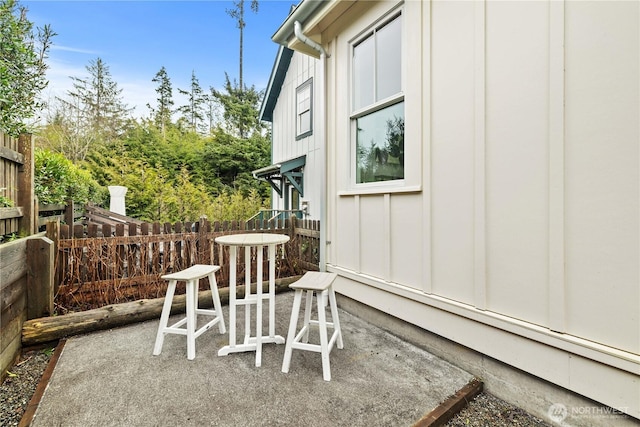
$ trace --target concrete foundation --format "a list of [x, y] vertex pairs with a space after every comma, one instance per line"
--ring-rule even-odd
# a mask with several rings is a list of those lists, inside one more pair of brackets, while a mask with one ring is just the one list
[[485, 391], [516, 406], [553, 425], [584, 427], [609, 427], [613, 425], [620, 427], [640, 426], [640, 421], [601, 404], [534, 376], [447, 339], [363, 304], [350, 298], [337, 294], [337, 300], [340, 308], [408, 342], [433, 354], [474, 375], [483, 381]]

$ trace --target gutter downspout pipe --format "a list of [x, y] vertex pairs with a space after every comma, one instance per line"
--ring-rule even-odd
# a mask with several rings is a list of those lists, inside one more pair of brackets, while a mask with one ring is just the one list
[[320, 68], [318, 78], [318, 86], [320, 95], [318, 103], [318, 109], [317, 122], [320, 123], [318, 137], [320, 141], [321, 173], [320, 180], [320, 239], [319, 270], [323, 272], [326, 271], [326, 266], [327, 238], [327, 163], [326, 118], [326, 79], [325, 74], [327, 53], [321, 45], [312, 40], [302, 33], [302, 28], [299, 21], [294, 21], [294, 34], [298, 40], [314, 49], [320, 53]]

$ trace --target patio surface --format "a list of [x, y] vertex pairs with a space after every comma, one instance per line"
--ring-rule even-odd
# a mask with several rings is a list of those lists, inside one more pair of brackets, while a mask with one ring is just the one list
[[[217, 357], [217, 350], [228, 343], [228, 334], [220, 335], [216, 325], [196, 340], [196, 358], [190, 362], [186, 357], [186, 336], [166, 335], [161, 355], [153, 357], [152, 352], [158, 324], [156, 320], [68, 339], [32, 422], [32, 427], [67, 426], [405, 426], [410, 426], [472, 380], [472, 375], [339, 309], [345, 349], [334, 348], [330, 356], [332, 378], [330, 382], [323, 381], [320, 354], [294, 350], [289, 374], [281, 373], [284, 345], [263, 344], [262, 367], [255, 368], [255, 352], [233, 354]], [[286, 338], [293, 298], [292, 291], [276, 295], [276, 333]], [[244, 308], [238, 308], [239, 336], [243, 333]], [[228, 323], [228, 305], [223, 310]]]

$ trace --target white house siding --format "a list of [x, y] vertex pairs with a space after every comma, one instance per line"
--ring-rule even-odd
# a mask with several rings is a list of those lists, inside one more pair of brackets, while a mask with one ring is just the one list
[[395, 6], [394, 2], [356, 4], [325, 30], [322, 41], [331, 55], [327, 62], [328, 84], [328, 183], [329, 197], [327, 269], [342, 273], [336, 287], [342, 293], [550, 381], [640, 418], [640, 87], [640, 2], [481, 2], [439, 1], [403, 3], [404, 51], [407, 176], [404, 190], [359, 191], [350, 182], [349, 103], [349, 41]]
[[[309, 219], [320, 220], [320, 182], [319, 182], [321, 162], [318, 151], [320, 147], [317, 135], [317, 124], [314, 119], [312, 124], [314, 131], [312, 135], [296, 141], [296, 89], [310, 78], [315, 77], [315, 67], [319, 65], [316, 59], [300, 53], [294, 52], [273, 113], [273, 129], [272, 162], [276, 163], [298, 157], [306, 154], [306, 163], [304, 169], [304, 195], [301, 199], [309, 201]], [[284, 209], [284, 199], [279, 197], [274, 191], [272, 197], [272, 205], [274, 209]], [[314, 116], [318, 98], [317, 92], [317, 85], [314, 78], [313, 92]]]
[[[609, 4], [605, 2], [569, 2], [566, 9], [566, 63], [565, 192], [566, 298], [568, 302], [566, 314], [566, 332], [631, 352], [640, 353], [639, 204], [639, 176], [640, 58], [640, 3], [624, 2]], [[592, 306], [597, 301], [597, 313], [584, 308]]]

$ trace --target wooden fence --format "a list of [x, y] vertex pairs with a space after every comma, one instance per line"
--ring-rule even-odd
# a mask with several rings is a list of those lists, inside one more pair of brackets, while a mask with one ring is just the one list
[[70, 200], [63, 204], [37, 204], [37, 227], [39, 232], [46, 231], [46, 223], [53, 221], [60, 221], [65, 223], [68, 225], [78, 225], [83, 223], [83, 221], [86, 217], [86, 208], [83, 204], [78, 204], [71, 200]]
[[[221, 235], [252, 232], [282, 233], [290, 236], [290, 241], [278, 249], [276, 272], [279, 278], [293, 276], [308, 270], [317, 270], [319, 259], [319, 222], [293, 218], [285, 221], [225, 222], [211, 222], [204, 220], [197, 223], [153, 224], [94, 224], [69, 226], [51, 222], [47, 226], [47, 236], [55, 242], [56, 249], [55, 290], [55, 302], [58, 313], [89, 309], [132, 300], [162, 297], [166, 291], [166, 282], [160, 279], [162, 275], [183, 269], [195, 264], [216, 264], [222, 267], [217, 276], [218, 287], [227, 287], [229, 278], [228, 259], [228, 249], [215, 244], [214, 239]], [[238, 260], [238, 280], [242, 281], [244, 274], [244, 254], [242, 250]], [[252, 255], [252, 271], [256, 271], [255, 249]], [[265, 264], [264, 273], [269, 272]]]
[[4, 206], [5, 203], [0, 204], [0, 237], [13, 234], [25, 236], [33, 235], [35, 228], [36, 216], [35, 212], [33, 179], [34, 175], [33, 146], [31, 135], [21, 135], [18, 139], [0, 132], [0, 195], [3, 201], [9, 201], [12, 206]]
[[25, 320], [48, 316], [53, 314], [52, 294], [53, 280], [53, 242], [43, 236], [35, 236], [31, 238], [24, 238], [0, 245], [0, 324], [0, 377], [4, 378], [7, 368], [11, 366], [21, 352], [21, 337], [22, 327]]

